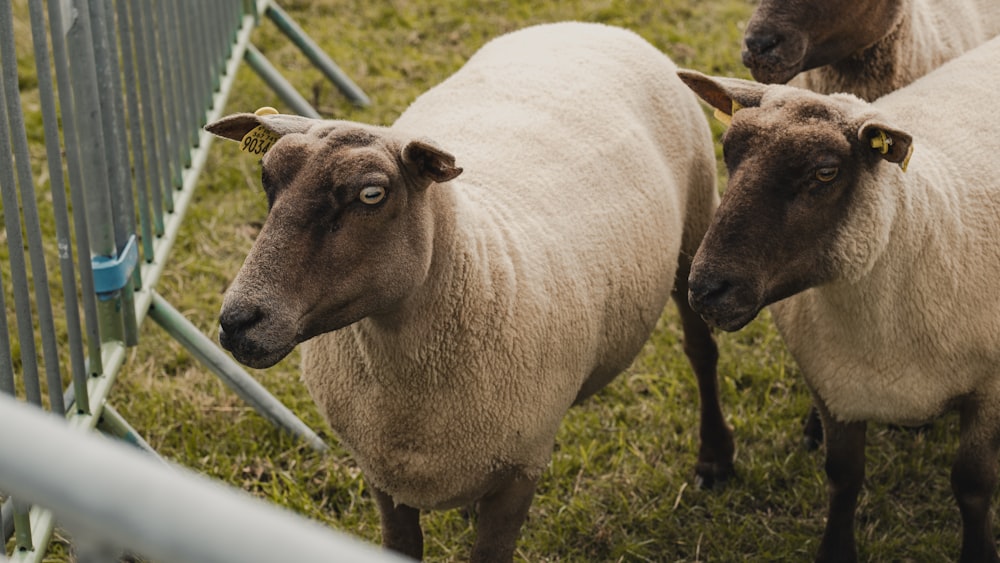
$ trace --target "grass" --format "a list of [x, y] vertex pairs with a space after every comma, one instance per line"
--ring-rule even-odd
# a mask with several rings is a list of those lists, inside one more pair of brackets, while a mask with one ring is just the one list
[[[697, 443], [697, 388], [681, 350], [679, 326], [671, 304], [640, 357], [611, 386], [567, 415], [549, 468], [543, 477], [516, 555], [526, 561], [802, 561], [814, 554], [824, 523], [826, 496], [821, 454], [800, 447], [801, 422], [811, 400], [767, 313], [737, 334], [720, 334], [722, 399], [736, 434], [738, 478], [719, 490], [697, 490], [692, 483]], [[739, 41], [752, 5], [744, 0], [575, 0], [561, 2], [441, 0], [286, 0], [281, 4], [373, 99], [373, 107], [361, 110], [348, 104], [268, 21], [255, 33], [255, 43], [327, 117], [387, 125], [420, 93], [445, 78], [490, 37], [530, 24], [570, 19], [602, 22], [632, 28], [682, 65], [711, 73], [749, 77], [739, 60]], [[131, 352], [111, 401], [164, 457], [343, 531], [378, 543], [378, 516], [358, 469], [332, 436], [330, 455], [319, 455], [273, 428], [151, 322], [142, 327], [141, 346]], [[937, 561], [957, 556], [961, 520], [950, 494], [948, 475], [957, 426], [952, 416], [919, 433], [870, 427], [867, 486], [860, 500], [857, 536], [863, 561]], [[159, 291], [209, 336], [215, 338], [222, 293], [239, 268], [267, 211], [256, 163], [228, 143], [217, 143]], [[437, 561], [465, 560], [474, 537], [471, 524], [457, 510], [423, 515], [427, 559]], [[296, 353], [275, 367], [251, 373], [313, 428], [329, 434], [299, 379]], [[283, 105], [254, 74], [242, 68], [228, 110], [234, 112]], [[57, 544], [50, 561], [65, 561], [64, 549]]]

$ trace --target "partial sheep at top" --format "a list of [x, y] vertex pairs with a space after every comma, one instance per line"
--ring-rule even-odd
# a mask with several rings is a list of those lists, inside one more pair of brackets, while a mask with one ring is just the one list
[[304, 381], [336, 434], [359, 464], [382, 513], [383, 545], [419, 559], [424, 551], [419, 511], [479, 504], [473, 561], [510, 561], [539, 478], [550, 460], [559, 423], [569, 407], [599, 390], [625, 369], [642, 348], [674, 290], [685, 332], [685, 350], [699, 379], [703, 397], [702, 446], [696, 471], [706, 480], [720, 480], [732, 474], [733, 440], [721, 413], [716, 386], [717, 349], [709, 328], [686, 302], [689, 265], [718, 202], [711, 135], [698, 99], [678, 80], [673, 62], [633, 32], [598, 24], [562, 23], [527, 28], [490, 41], [451, 77], [418, 98], [390, 128], [278, 115], [236, 114], [207, 126], [214, 134], [240, 141], [248, 137], [263, 142], [262, 181], [271, 207], [264, 227], [223, 300], [221, 342], [242, 362], [258, 368], [275, 364], [301, 343]]
[[952, 485], [963, 519], [962, 562], [998, 561], [989, 505], [996, 487], [1000, 423], [1000, 302], [996, 299], [1000, 267], [1000, 179], [995, 172], [1000, 119], [992, 109], [1000, 105], [999, 37], [902, 89], [870, 104], [848, 94], [823, 95], [785, 85], [768, 85], [683, 71], [681, 78], [709, 104], [733, 117], [723, 140], [730, 185], [692, 266], [690, 289], [691, 305], [712, 323], [726, 330], [739, 330], [766, 305], [811, 389], [823, 420], [831, 495], [827, 524], [817, 561], [854, 561], [857, 557], [853, 531], [856, 502], [864, 477], [866, 421], [919, 424], [956, 409], [961, 417], [960, 445], [952, 469]]
[[987, 41], [1000, 33], [1000, 0], [762, 0], [747, 25], [744, 38], [743, 61], [757, 81], [768, 83], [786, 83], [823, 93], [847, 92], [871, 101], [908, 84], [956, 56]]

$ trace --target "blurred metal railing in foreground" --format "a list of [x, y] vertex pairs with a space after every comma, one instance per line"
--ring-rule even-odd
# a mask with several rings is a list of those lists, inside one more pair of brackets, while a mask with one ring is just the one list
[[[109, 562], [124, 550], [163, 563], [253, 563], [343, 561], [355, 563], [387, 563], [403, 561], [401, 557], [254, 498], [242, 491], [202, 477], [181, 467], [167, 464], [110, 440], [91, 435], [80, 435], [53, 418], [0, 394], [0, 428], [21, 428], [20, 432], [0, 432], [0, 451], [22, 451], [20, 456], [0, 456], [0, 473], [15, 494], [53, 509], [76, 542], [78, 563]], [[64, 460], [75, 460], [71, 468]]]
[[[266, 417], [322, 450], [326, 447], [316, 435], [154, 291], [205, 162], [211, 137], [203, 131], [204, 124], [220, 116], [240, 63], [246, 59], [295, 111], [309, 115], [317, 114], [250, 45], [250, 34], [266, 13], [355, 104], [368, 104], [367, 98], [270, 0], [32, 0], [18, 7], [28, 13], [37, 81], [37, 101], [44, 133], [45, 157], [32, 156], [21, 99], [12, 0], [0, 0], [0, 204], [8, 254], [0, 267], [0, 347], [0, 392], [65, 417], [74, 430], [99, 428], [146, 450], [150, 449], [106, 401], [129, 347], [138, 344], [138, 328], [148, 314]], [[40, 561], [53, 530], [53, 513], [27, 504], [5, 471], [0, 471], [0, 492], [10, 495], [0, 511], [3, 540], [15, 535], [12, 561]], [[0, 446], [0, 459], [30, 468], [31, 452]], [[0, 423], [1, 434], [23, 433], [31, 429]], [[36, 176], [48, 179], [50, 190], [36, 194]], [[26, 442], [28, 448], [49, 451], [54, 444]], [[79, 472], [81, 460], [69, 456], [73, 472]], [[32, 142], [39, 145], [38, 126], [32, 125]], [[11, 335], [8, 317], [12, 317], [17, 332]]]

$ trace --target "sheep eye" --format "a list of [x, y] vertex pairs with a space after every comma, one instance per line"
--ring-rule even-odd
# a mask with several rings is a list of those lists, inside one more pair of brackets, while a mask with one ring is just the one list
[[369, 205], [374, 205], [382, 201], [386, 194], [385, 188], [376, 186], [369, 186], [362, 189], [359, 196], [360, 201]]
[[838, 173], [838, 168], [834, 167], [824, 167], [816, 170], [815, 174], [815, 178], [821, 182], [827, 183], [833, 181], [836, 177]]

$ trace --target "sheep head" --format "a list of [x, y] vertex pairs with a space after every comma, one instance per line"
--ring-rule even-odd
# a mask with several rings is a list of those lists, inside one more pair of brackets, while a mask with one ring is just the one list
[[866, 49], [890, 33], [902, 18], [904, 0], [762, 0], [748, 22], [744, 36], [742, 59], [756, 80], [766, 83], [785, 83], [801, 72], [840, 61]]
[[725, 330], [738, 330], [752, 320], [764, 306], [816, 286], [835, 281], [856, 279], [868, 271], [887, 239], [893, 206], [886, 203], [891, 182], [874, 180], [876, 175], [899, 174], [911, 148], [911, 137], [882, 118], [872, 106], [850, 95], [825, 96], [788, 86], [763, 84], [731, 78], [715, 78], [689, 71], [680, 71], [681, 79], [709, 104], [731, 117], [731, 124], [722, 140], [729, 182], [719, 208], [696, 254], [689, 279], [691, 305], [709, 322]]
[[[267, 219], [236, 278], [226, 292], [220, 317], [222, 345], [239, 361], [251, 367], [269, 367], [284, 358], [298, 343], [373, 315], [389, 313], [425, 279], [431, 265], [433, 214], [427, 193], [431, 184], [449, 181], [461, 173], [452, 155], [425, 139], [403, 139], [387, 129], [342, 121], [316, 120], [287, 115], [258, 115], [246, 113], [229, 116], [206, 126], [211, 133], [243, 143], [251, 153], [262, 147], [262, 182], [269, 204]], [[263, 145], [246, 142], [251, 135]]]

